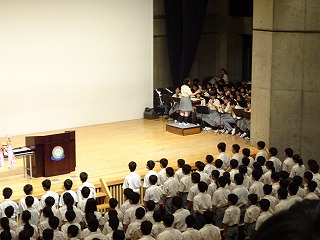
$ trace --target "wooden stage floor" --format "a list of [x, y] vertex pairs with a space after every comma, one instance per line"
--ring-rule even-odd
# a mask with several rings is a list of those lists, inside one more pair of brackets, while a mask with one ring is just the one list
[[[53, 190], [61, 189], [65, 179], [69, 178], [73, 180], [75, 186], [80, 185], [80, 181], [78, 177], [80, 172], [85, 171], [89, 174], [89, 181], [96, 184], [102, 176], [108, 181], [111, 181], [124, 178], [128, 173], [128, 169], [127, 164], [131, 161], [136, 161], [138, 166], [136, 171], [142, 175], [147, 172], [145, 167], [147, 160], [158, 160], [164, 157], [168, 159], [170, 166], [176, 166], [176, 160], [180, 158], [185, 159], [187, 163], [193, 163], [198, 160], [204, 161], [206, 155], [211, 154], [215, 157], [218, 153], [216, 145], [223, 140], [227, 145], [227, 152], [231, 154], [231, 144], [238, 143], [242, 148], [249, 147], [253, 152], [257, 152], [256, 147], [250, 147], [246, 141], [235, 136], [221, 134], [217, 136], [213, 131], [203, 132], [194, 135], [182, 136], [166, 132], [166, 122], [162, 118], [155, 120], [148, 120], [142, 119], [98, 125], [33, 134], [31, 135], [41, 135], [57, 133], [69, 130], [76, 130], [76, 171], [68, 174], [51, 177]], [[16, 159], [16, 167], [12, 170], [8, 170], [6, 160], [4, 168], [0, 169], [1, 183], [0, 192], [5, 186], [9, 186], [14, 190], [13, 199], [17, 198], [24, 195], [22, 189], [25, 184], [29, 183], [33, 185], [36, 193], [42, 190], [41, 183], [45, 178], [34, 178], [32, 179], [23, 177], [23, 167], [22, 158]], [[21, 136], [13, 136], [12, 141], [13, 147], [25, 146], [25, 136], [32, 136], [30, 135], [23, 135]], [[155, 169], [159, 169], [159, 164], [157, 164]], [[4, 142], [5, 138], [0, 140]], [[0, 199], [2, 201], [2, 193]]]

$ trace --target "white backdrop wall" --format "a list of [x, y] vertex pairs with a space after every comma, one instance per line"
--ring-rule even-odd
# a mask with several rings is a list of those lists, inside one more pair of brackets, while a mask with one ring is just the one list
[[0, 0], [0, 65], [1, 99], [2, 112], [0, 120], [0, 137], [9, 132], [13, 135], [32, 133], [141, 118], [144, 108], [152, 105], [152, 69], [153, 63], [152, 48], [152, 0], [74, 0]]

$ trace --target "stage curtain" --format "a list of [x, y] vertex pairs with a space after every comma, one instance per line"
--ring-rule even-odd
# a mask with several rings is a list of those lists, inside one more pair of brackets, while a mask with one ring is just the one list
[[172, 80], [175, 86], [180, 86], [182, 82], [188, 75], [192, 66], [200, 38], [206, 11], [207, 3], [208, 0], [165, 0], [164, 3], [167, 41], [168, 51]]

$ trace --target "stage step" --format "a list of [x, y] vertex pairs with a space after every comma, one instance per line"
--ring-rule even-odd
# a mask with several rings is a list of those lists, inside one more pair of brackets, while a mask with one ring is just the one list
[[201, 127], [198, 125], [192, 124], [184, 125], [180, 125], [177, 123], [168, 123], [166, 126], [166, 130], [171, 133], [184, 136], [188, 135], [197, 134], [201, 132]]

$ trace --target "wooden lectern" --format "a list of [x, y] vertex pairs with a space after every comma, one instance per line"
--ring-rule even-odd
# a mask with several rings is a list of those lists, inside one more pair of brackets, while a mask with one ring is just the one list
[[76, 165], [75, 142], [75, 131], [69, 131], [64, 133], [42, 136], [34, 136], [26, 137], [26, 146], [30, 147], [34, 149], [34, 154], [32, 157], [32, 169], [33, 177], [46, 177], [64, 174], [69, 173], [75, 170]]

